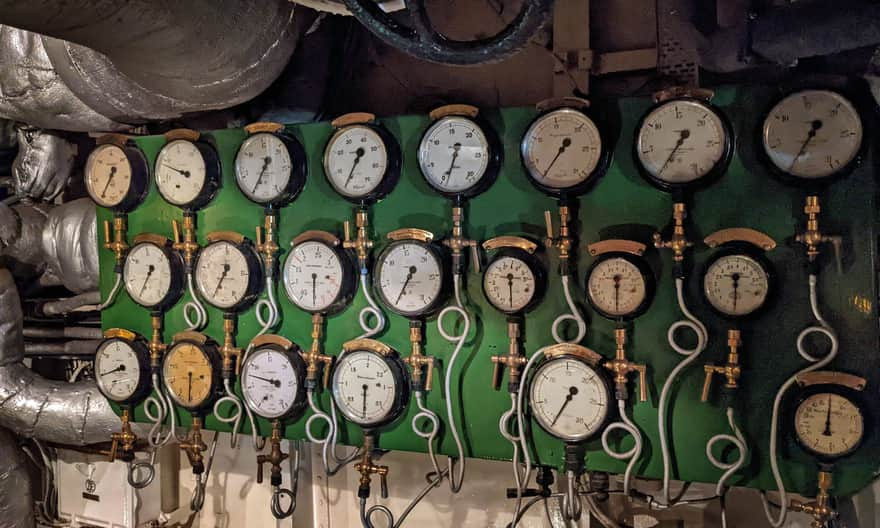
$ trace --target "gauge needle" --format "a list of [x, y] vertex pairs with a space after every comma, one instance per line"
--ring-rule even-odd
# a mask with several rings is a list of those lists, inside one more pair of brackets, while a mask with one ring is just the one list
[[174, 171], [182, 175], [187, 178], [191, 177], [190, 176], [190, 171], [186, 170], [182, 170], [172, 167], [168, 165], [163, 166]]
[[680, 136], [666, 161], [658, 172], [658, 175], [663, 173], [664, 171], [674, 158], [675, 155], [681, 147], [685, 141], [690, 135], [690, 131], [688, 129], [684, 129], [680, 131]]
[[344, 184], [344, 186], [346, 189], [348, 185], [353, 178], [354, 172], [361, 159], [365, 153], [365, 150], [362, 148], [358, 148], [355, 152], [356, 156], [352, 164], [350, 172]]
[[513, 306], [513, 280], [514, 278], [512, 272], [507, 275], [509, 294], [509, 304], [512, 309]]
[[619, 312], [619, 298], [620, 288], [621, 276], [616, 274], [613, 278], [615, 291], [614, 295], [615, 301], [615, 311]]
[[116, 368], [109, 371], [102, 372], [98, 375], [102, 377], [113, 373], [126, 370], [125, 365], [120, 365], [120, 366]]
[[363, 383], [362, 388], [362, 397], [363, 395], [362, 402], [363, 400], [362, 409], [362, 418], [366, 419], [366, 415], [367, 397], [368, 385]]
[[441, 182], [445, 182], [447, 178], [451, 178], [451, 174], [453, 170], [458, 167], [455, 164], [461, 148], [461, 144], [456, 142], [453, 146], [454, 152], [451, 161], [449, 169], [444, 173], [444, 177], [441, 180]]
[[221, 287], [224, 280], [228, 273], [230, 269], [230, 264], [224, 264], [223, 271], [212, 295], [212, 297], [216, 295]]
[[565, 409], [572, 400], [574, 395], [578, 393], [578, 388], [573, 386], [569, 388], [568, 393], [565, 398], [565, 400], [551, 423], [551, 426], [555, 424], [558, 420]]
[[738, 298], [738, 282], [741, 276], [737, 273], [730, 275], [733, 282], [733, 310], [736, 311], [737, 304]]
[[395, 299], [395, 304], [399, 302], [405, 293], [406, 292], [406, 288], [410, 282], [417, 270], [416, 266], [410, 266], [407, 277], [404, 282], [400, 292], [396, 300]]
[[566, 149], [570, 146], [572, 142], [570, 138], [566, 137], [563, 141], [559, 148], [557, 153], [542, 175], [542, 179], [545, 179], [550, 170], [558, 159]]
[[188, 383], [187, 400], [192, 400], [191, 395], [193, 372], [188, 372]]
[[105, 197], [105, 195], [115, 175], [117, 170], [116, 166], [112, 166], [110, 172], [108, 179], [101, 193], [101, 198]]
[[148, 268], [148, 272], [139, 291], [139, 295], [143, 294], [144, 291], [148, 283], [148, 281], [152, 274], [155, 270], [155, 266], [151, 264]]
[[826, 415], [825, 428], [822, 433], [823, 436], [832, 436], [831, 427], [831, 395], [829, 395], [828, 400], [827, 413]]
[[311, 278], [312, 276], [312, 301], [314, 305], [316, 302], [316, 283], [317, 273], [312, 273]]
[[276, 387], [280, 387], [281, 383], [280, 380], [271, 379], [267, 378], [259, 377], [261, 376], [252, 375], [251, 377], [271, 384]]
[[797, 154], [793, 159], [789, 167], [789, 171], [791, 170], [801, 157], [806, 151], [808, 146], [816, 135], [817, 131], [821, 128], [823, 124], [821, 120], [815, 120], [810, 123], [811, 127], [807, 135], [807, 137]]
[[251, 192], [253, 195], [261, 183], [264, 175], [272, 160], [273, 159], [268, 156], [264, 158], [264, 163], [257, 180]]

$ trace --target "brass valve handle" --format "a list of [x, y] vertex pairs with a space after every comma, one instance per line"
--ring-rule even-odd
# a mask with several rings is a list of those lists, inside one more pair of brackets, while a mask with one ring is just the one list
[[119, 453], [120, 447], [124, 458], [133, 452], [137, 437], [131, 429], [130, 420], [130, 412], [127, 408], [123, 410], [121, 418], [121, 431], [112, 433], [111, 436], [111, 447], [109, 455], [109, 462], [115, 461]]
[[554, 234], [552, 215], [550, 211], [545, 211], [545, 220], [546, 232], [545, 245], [549, 248], [554, 248], [558, 250], [560, 263], [560, 274], [565, 275], [569, 274], [568, 262], [571, 257], [574, 241], [571, 236], [569, 226], [571, 218], [571, 213], [569, 207], [561, 204], [558, 209], [559, 221], [559, 230], [558, 234]]
[[686, 204], [679, 202], [673, 204], [673, 231], [670, 239], [664, 240], [660, 232], [655, 232], [653, 236], [654, 246], [659, 249], [671, 249], [673, 252], [673, 258], [676, 263], [683, 263], [685, 251], [695, 245], [687, 237], [684, 223], [687, 216]]
[[219, 349], [222, 359], [222, 372], [225, 377], [231, 376], [233, 372], [237, 375], [240, 370], [240, 361], [242, 349], [235, 346], [235, 330], [236, 324], [235, 317], [228, 314], [224, 319], [224, 343]]
[[179, 447], [185, 452], [192, 467], [193, 474], [200, 475], [205, 471], [203, 454], [207, 449], [207, 445], [203, 442], [201, 434], [202, 420], [200, 417], [194, 417], [192, 423], [190, 434], [186, 441], [180, 443]]
[[493, 363], [493, 373], [492, 386], [494, 390], [500, 390], [502, 378], [502, 368], [507, 367], [509, 371], [509, 381], [508, 388], [510, 392], [514, 392], [518, 390], [520, 374], [520, 370], [527, 362], [527, 358], [520, 354], [520, 323], [516, 320], [508, 320], [508, 329], [509, 347], [507, 355], [495, 355], [490, 358]]
[[647, 372], [646, 365], [642, 364], [638, 364], [627, 359], [625, 347], [626, 343], [626, 330], [622, 328], [615, 329], [616, 347], [615, 360], [606, 361], [603, 366], [614, 374], [615, 390], [617, 399], [622, 400], [627, 399], [627, 376], [633, 372], [637, 372], [639, 376], [639, 398], [641, 402], [647, 401]]
[[838, 517], [838, 513], [830, 506], [831, 497], [829, 492], [833, 484], [833, 475], [828, 471], [820, 471], [818, 479], [818, 493], [814, 501], [805, 503], [797, 500], [792, 500], [789, 506], [789, 510], [797, 512], [802, 512], [813, 517], [811, 524], [811, 528], [823, 528], [827, 526], [828, 522]]
[[[413, 372], [412, 379], [412, 385], [415, 390], [420, 390], [431, 391], [432, 381], [435, 363], [435, 358], [424, 354], [422, 348], [422, 321], [413, 320], [410, 324], [410, 331], [411, 353], [409, 357], [403, 359], [404, 362], [411, 367]], [[422, 371], [423, 367], [427, 367], [424, 384], [422, 386]]]
[[172, 226], [174, 241], [172, 247], [183, 255], [185, 263], [188, 269], [192, 268], [194, 262], [194, 258], [200, 247], [196, 240], [195, 229], [195, 215], [191, 212], [184, 212], [182, 230], [183, 236], [181, 236], [181, 224], [176, 220], [172, 220]]
[[795, 240], [805, 246], [809, 263], [814, 263], [819, 256], [822, 244], [831, 244], [837, 266], [838, 272], [840, 272], [842, 267], [841, 258], [842, 238], [838, 235], [829, 235], [822, 232], [820, 228], [819, 217], [821, 210], [820, 202], [818, 196], [808, 196], [805, 200], [804, 212], [807, 216], [805, 231], [801, 233], [796, 234]]
[[725, 377], [725, 389], [734, 390], [738, 388], [738, 380], [741, 375], [741, 368], [739, 362], [739, 349], [741, 345], [740, 331], [735, 329], [728, 330], [728, 344], [729, 350], [726, 364], [721, 366], [711, 365], [704, 365], [705, 377], [701, 397], [702, 402], [708, 401], [709, 395], [714, 377], [717, 374]]
[[372, 449], [367, 450], [366, 447], [364, 453], [362, 460], [355, 465], [355, 470], [361, 474], [358, 493], [360, 498], [366, 498], [369, 496], [371, 483], [371, 475], [378, 474], [380, 478], [380, 492], [383, 499], [388, 498], [388, 490], [387, 477], [389, 470], [388, 466], [374, 464], [372, 460], [371, 453]]
[[335, 358], [321, 353], [321, 344], [323, 321], [323, 314], [317, 313], [312, 315], [312, 344], [309, 352], [301, 351], [302, 356], [307, 365], [306, 376], [306, 382], [308, 386], [313, 386], [317, 379], [319, 369], [323, 367], [323, 376], [322, 383], [325, 390], [328, 386], [331, 367]]
[[126, 216], [118, 213], [113, 220], [112, 239], [111, 234], [110, 222], [105, 220], [103, 224], [104, 228], [104, 248], [113, 252], [116, 260], [116, 267], [121, 266], [129, 246], [126, 241], [127, 223]]
[[367, 269], [367, 263], [369, 255], [369, 251], [373, 248], [374, 242], [368, 236], [369, 219], [368, 214], [366, 209], [360, 208], [356, 210], [355, 217], [357, 232], [356, 238], [351, 240], [350, 225], [349, 221], [344, 221], [344, 235], [343, 248], [347, 249], [354, 250], [357, 256], [360, 269], [363, 270]]
[[475, 240], [465, 238], [463, 233], [464, 209], [461, 205], [452, 207], [452, 235], [441, 242], [451, 250], [453, 261], [453, 270], [462, 271], [462, 257], [465, 248], [470, 248], [471, 254], [471, 260], [477, 273], [481, 271], [479, 255], [479, 242]]
[[268, 462], [271, 466], [270, 479], [270, 485], [277, 487], [281, 485], [282, 481], [282, 469], [281, 464], [290, 456], [281, 450], [281, 424], [278, 419], [273, 422], [273, 428], [270, 440], [270, 453], [257, 455], [257, 483], [263, 483], [263, 476], [264, 464]]
[[280, 248], [275, 239], [275, 232], [277, 220], [277, 216], [272, 212], [267, 212], [264, 219], [264, 227], [257, 226], [255, 230], [256, 240], [255, 249], [262, 255], [265, 270], [268, 276], [274, 273], [275, 258], [278, 253]]
[[159, 313], [152, 313], [151, 317], [152, 335], [149, 343], [150, 359], [150, 364], [152, 371], [157, 372], [161, 367], [161, 359], [167, 347], [163, 341], [162, 334], [163, 324], [162, 315]]

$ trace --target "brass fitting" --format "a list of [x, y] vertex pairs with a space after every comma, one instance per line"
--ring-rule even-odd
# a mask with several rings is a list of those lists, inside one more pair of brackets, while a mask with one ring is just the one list
[[270, 483], [274, 486], [280, 486], [282, 481], [282, 469], [281, 464], [290, 456], [282, 452], [281, 447], [282, 436], [281, 435], [281, 424], [280, 420], [274, 420], [270, 441], [270, 452], [267, 456], [262, 454], [257, 456], [257, 483], [263, 483], [263, 467], [265, 463], [271, 464], [270, 479]]
[[558, 236], [554, 236], [554, 234], [551, 211], [545, 211], [546, 238], [545, 243], [546, 247], [551, 248], [556, 248], [559, 253], [559, 259], [563, 265], [567, 265], [568, 260], [571, 256], [571, 252], [573, 248], [574, 241], [570, 234], [570, 230], [569, 225], [571, 218], [570, 210], [568, 206], [560, 205], [558, 209], [559, 221], [559, 229]]
[[240, 363], [241, 349], [236, 347], [234, 338], [236, 326], [236, 322], [234, 318], [228, 316], [224, 318], [224, 343], [219, 349], [222, 359], [222, 372], [225, 377], [230, 377], [233, 372], [238, 373]]
[[256, 250], [262, 255], [264, 267], [268, 275], [274, 271], [275, 257], [280, 249], [275, 240], [275, 232], [277, 220], [277, 216], [273, 213], [267, 212], [264, 219], [264, 225], [261, 229], [260, 225], [256, 227]]
[[355, 470], [361, 474], [358, 494], [360, 498], [368, 498], [371, 484], [371, 475], [378, 474], [380, 478], [382, 499], [388, 497], [387, 477], [389, 470], [388, 466], [374, 464], [372, 458], [373, 445], [374, 441], [372, 435], [366, 435], [364, 439], [363, 454], [360, 462], [355, 464]]
[[149, 345], [150, 357], [150, 362], [151, 368], [155, 370], [161, 368], [161, 359], [167, 347], [162, 338], [162, 332], [163, 324], [162, 315], [154, 312], [151, 316], [152, 334]]
[[362, 208], [358, 208], [355, 213], [357, 236], [353, 241], [350, 237], [350, 225], [349, 221], [344, 221], [344, 238], [343, 247], [346, 249], [353, 249], [357, 256], [359, 268], [363, 270], [367, 268], [367, 262], [370, 250], [374, 244], [368, 235], [369, 220], [367, 210]]
[[808, 196], [805, 201], [804, 212], [807, 216], [806, 227], [805, 231], [796, 235], [796, 241], [802, 243], [805, 247], [809, 262], [814, 262], [820, 254], [820, 248], [822, 244], [830, 243], [832, 247], [838, 262], [838, 269], [840, 266], [839, 260], [842, 241], [841, 236], [823, 234], [820, 229], [818, 217], [821, 211], [821, 208], [818, 196]]
[[476, 273], [481, 271], [478, 251], [479, 243], [475, 240], [465, 238], [463, 232], [464, 210], [462, 206], [452, 206], [452, 236], [443, 240], [443, 244], [451, 250], [454, 270], [460, 270], [465, 247], [471, 249], [471, 257]]
[[673, 204], [673, 230], [672, 237], [668, 240], [663, 240], [661, 233], [655, 232], [653, 236], [654, 246], [659, 249], [672, 249], [674, 261], [681, 263], [684, 259], [684, 254], [687, 249], [693, 246], [693, 242], [689, 241], [686, 235], [684, 223], [687, 216], [686, 203], [678, 202]]
[[203, 442], [201, 434], [202, 420], [200, 417], [193, 417], [191, 429], [187, 440], [179, 444], [180, 449], [184, 451], [193, 469], [193, 474], [198, 475], [204, 473], [204, 458], [203, 454], [207, 449], [207, 445]]
[[195, 215], [191, 212], [184, 212], [183, 219], [183, 236], [181, 240], [181, 228], [178, 220], [173, 220], [172, 224], [174, 239], [173, 248], [182, 254], [187, 268], [191, 268], [193, 264], [194, 258], [200, 247], [196, 240], [195, 221]]
[[104, 223], [104, 237], [105, 241], [103, 245], [105, 249], [112, 251], [115, 255], [116, 265], [120, 266], [129, 247], [126, 241], [127, 223], [126, 216], [118, 213], [113, 220], [113, 227], [112, 240], [111, 237], [110, 222], [105, 220]]
[[520, 354], [520, 327], [518, 321], [508, 321], [509, 350], [507, 355], [497, 355], [490, 357], [493, 364], [493, 378], [492, 385], [495, 390], [500, 390], [502, 375], [502, 368], [507, 367], [509, 371], [509, 387], [519, 387], [520, 372], [521, 368], [527, 363], [527, 358]]
[[323, 388], [328, 388], [330, 368], [334, 359], [332, 356], [322, 354], [321, 344], [323, 321], [323, 315], [319, 313], [312, 314], [312, 344], [309, 352], [302, 352], [303, 358], [307, 365], [306, 376], [306, 381], [311, 384], [316, 382], [319, 369], [322, 364], [323, 367]]
[[826, 471], [820, 471], [818, 478], [818, 493], [815, 500], [811, 502], [805, 503], [795, 500], [791, 500], [789, 508], [791, 511], [802, 512], [812, 516], [814, 520], [810, 523], [812, 528], [824, 528], [830, 520], [836, 518], [838, 514], [830, 505], [830, 501], [831, 497], [829, 492], [833, 484], [833, 478], [831, 473]]
[[[421, 390], [422, 385], [425, 391], [431, 391], [433, 374], [435, 365], [435, 358], [424, 354], [422, 348], [422, 323], [419, 321], [412, 321], [410, 325], [411, 356], [403, 359], [403, 361], [412, 368], [412, 385], [417, 390]], [[427, 371], [424, 377], [424, 386], [422, 383], [422, 371], [423, 367], [427, 367]]]
[[726, 364], [722, 366], [710, 365], [704, 365], [705, 376], [701, 399], [702, 403], [708, 401], [709, 394], [711, 385], [715, 374], [719, 374], [724, 376], [726, 380], [724, 387], [727, 389], [736, 389], [738, 386], [738, 380], [741, 375], [741, 368], [739, 364], [739, 355], [738, 350], [741, 345], [740, 331], [732, 329], [728, 331], [728, 344], [729, 350]]
[[623, 400], [627, 398], [627, 376], [631, 373], [638, 372], [639, 378], [639, 398], [642, 402], [647, 401], [646, 365], [638, 364], [627, 360], [625, 346], [627, 341], [626, 336], [626, 330], [618, 327], [615, 331], [616, 348], [615, 359], [610, 361], [606, 361], [603, 366], [614, 374], [615, 390], [617, 399]]
[[137, 437], [132, 431], [130, 423], [130, 413], [129, 409], [124, 409], [121, 418], [121, 431], [112, 433], [111, 436], [111, 449], [109, 455], [110, 463], [116, 459], [121, 446], [123, 458], [129, 455], [133, 452]]

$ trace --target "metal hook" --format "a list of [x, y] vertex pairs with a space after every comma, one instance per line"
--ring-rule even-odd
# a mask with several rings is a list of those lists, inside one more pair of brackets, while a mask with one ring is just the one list
[[574, 473], [570, 471], [567, 473], [568, 486], [563, 497], [562, 510], [563, 516], [568, 520], [573, 521], [577, 521], [581, 518], [582, 512], [582, 506], [577, 489]]
[[[151, 454], [149, 461], [139, 461], [130, 463], [127, 479], [129, 485], [136, 489], [142, 489], [150, 485], [154, 479], [156, 473], [155, 466], [156, 451], [154, 450]], [[143, 470], [146, 476], [138, 480], [137, 475]]]
[[[275, 518], [280, 520], [290, 517], [294, 512], [296, 508], [296, 497], [293, 491], [275, 486], [273, 489], [273, 493], [270, 507], [272, 514]], [[284, 509], [281, 506], [281, 500], [282, 496], [288, 497], [290, 501], [288, 508]]]

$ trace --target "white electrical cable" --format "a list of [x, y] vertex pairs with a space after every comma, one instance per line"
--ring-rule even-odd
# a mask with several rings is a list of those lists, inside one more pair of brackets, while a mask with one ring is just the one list
[[[173, 410], [173, 403], [168, 395], [164, 391], [160, 383], [159, 377], [157, 373], [152, 375], [152, 381], [157, 397], [152, 395], [145, 400], [144, 411], [149, 421], [153, 423], [149, 433], [149, 443], [154, 449], [165, 445], [173, 437], [179, 441], [185, 440], [185, 437], [177, 436], [176, 431], [177, 427], [176, 418], [176, 414]], [[170, 429], [168, 433], [163, 436], [161, 432], [165, 419], [169, 414], [171, 420]], [[151, 410], [151, 406], [156, 408], [155, 415]]]
[[[625, 400], [618, 400], [618, 408], [621, 421], [610, 424], [603, 432], [601, 438], [601, 443], [605, 452], [611, 457], [617, 460], [623, 461], [628, 460], [624, 475], [623, 490], [624, 495], [628, 496], [630, 491], [631, 477], [632, 472], [641, 454], [643, 447], [643, 438], [640, 431], [627, 414]], [[611, 432], [619, 429], [633, 437], [634, 443], [633, 447], [626, 451], [616, 451], [610, 446], [609, 439]]]
[[[667, 334], [667, 338], [670, 345], [677, 353], [686, 357], [673, 370], [669, 375], [662, 388], [658, 408], [658, 426], [663, 467], [663, 483], [662, 494], [665, 506], [670, 504], [670, 491], [669, 487], [671, 458], [667, 435], [668, 404], [672, 387], [678, 375], [688, 366], [696, 360], [706, 347], [708, 342], [708, 332], [704, 324], [691, 313], [687, 307], [684, 298], [684, 280], [676, 277], [675, 282], [678, 304], [685, 319], [677, 321], [670, 326]], [[694, 332], [697, 338], [696, 346], [690, 349], [685, 348], [676, 342], [676, 331], [681, 328], [687, 328]]]
[[[587, 327], [586, 322], [574, 302], [570, 290], [569, 275], [562, 275], [562, 281], [563, 291], [570, 313], [562, 314], [553, 321], [551, 328], [552, 335], [556, 343], [581, 343], [587, 334]], [[577, 335], [572, 341], [567, 341], [562, 338], [559, 330], [559, 326], [566, 321], [575, 321], [578, 331]]]
[[[415, 391], [415, 397], [417, 406], [419, 410], [413, 417], [411, 421], [411, 428], [416, 435], [426, 440], [428, 453], [436, 476], [438, 477], [442, 474], [434, 452], [434, 442], [438, 433], [440, 424], [438, 416], [431, 410], [425, 407], [423, 400], [424, 396], [422, 391]], [[427, 420], [430, 425], [430, 429], [422, 430], [418, 425], [418, 421], [423, 419]]]
[[[711, 464], [724, 472], [717, 482], [716, 489], [716, 495], [722, 496], [726, 485], [726, 481], [742, 467], [746, 463], [749, 452], [745, 439], [736, 423], [734, 409], [728, 406], [726, 413], [731, 430], [735, 434], [718, 434], [709, 439], [706, 445], [706, 455]], [[722, 441], [730, 442], [737, 451], [737, 456], [733, 462], [726, 463], [714, 456], [713, 452], [713, 448], [715, 444]]]
[[522, 481], [526, 479], [526, 475], [522, 474], [520, 470], [520, 437], [510, 432], [508, 425], [511, 419], [515, 418], [517, 401], [516, 400], [516, 394], [510, 392], [511, 405], [510, 409], [503, 414], [499, 421], [499, 430], [502, 436], [513, 445], [513, 454], [512, 459], [514, 478], [517, 490], [522, 488]]
[[[206, 325], [208, 316], [205, 308], [195, 291], [193, 284], [193, 275], [192, 271], [187, 271], [187, 287], [192, 299], [184, 304], [183, 316], [187, 326], [187, 330], [198, 330], [202, 328]], [[192, 310], [195, 314], [194, 318], [189, 317]]]
[[[370, 338], [380, 333], [386, 327], [386, 317], [378, 305], [372, 297], [368, 282], [368, 273], [362, 269], [360, 277], [361, 288], [369, 305], [365, 307], [359, 312], [359, 323], [364, 333], [357, 339]], [[369, 315], [375, 319], [375, 323], [371, 326], [368, 319]]]
[[[812, 364], [800, 370], [786, 380], [780, 388], [775, 397], [771, 417], [770, 442], [770, 457], [771, 469], [779, 494], [780, 513], [778, 518], [774, 519], [765, 494], [761, 495], [764, 508], [768, 521], [774, 528], [779, 528], [785, 523], [787, 515], [787, 495], [778, 465], [777, 450], [779, 410], [785, 392], [795, 383], [798, 377], [806, 373], [822, 368], [830, 363], [838, 354], [839, 342], [835, 331], [822, 316], [818, 302], [817, 283], [818, 277], [813, 273], [809, 277], [809, 292], [811, 308], [817, 325], [810, 326], [801, 331], [797, 338], [796, 344], [799, 355]], [[821, 334], [828, 338], [830, 345], [830, 349], [824, 357], [814, 356], [805, 350], [804, 341], [807, 336], [814, 333]]]
[[96, 306], [95, 311], [101, 311], [107, 308], [113, 304], [117, 295], [121, 288], [122, 282], [122, 274], [117, 272], [115, 282], [109, 294], [107, 299], [102, 303]]
[[[226, 424], [232, 424], [232, 429], [230, 439], [230, 447], [236, 450], [238, 443], [238, 437], [242, 414], [243, 406], [241, 401], [233, 391], [231, 384], [231, 380], [228, 376], [223, 379], [223, 384], [226, 395], [220, 398], [215, 402], [213, 410], [216, 419], [220, 422]], [[220, 411], [220, 407], [227, 402], [234, 411], [228, 416], [224, 416]]]

